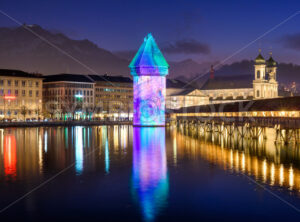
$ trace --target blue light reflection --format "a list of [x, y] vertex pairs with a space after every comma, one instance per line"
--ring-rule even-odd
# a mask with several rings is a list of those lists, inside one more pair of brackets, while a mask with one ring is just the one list
[[169, 184], [167, 172], [167, 163], [165, 147], [165, 128], [159, 127], [147, 127], [143, 128], [135, 127], [133, 130], [133, 166], [132, 189], [132, 193], [134, 198], [139, 204], [145, 221], [153, 221], [159, 213], [167, 204], [167, 200], [169, 188]]

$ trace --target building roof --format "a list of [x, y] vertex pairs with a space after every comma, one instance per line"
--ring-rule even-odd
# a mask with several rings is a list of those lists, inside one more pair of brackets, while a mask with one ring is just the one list
[[44, 76], [44, 78], [43, 82], [57, 82], [61, 81], [66, 82], [81, 82], [88, 83], [92, 83], [94, 82], [85, 75], [75, 74], [57, 74], [55, 75], [50, 75]]
[[100, 75], [89, 75], [89, 77], [91, 77], [94, 81], [98, 81], [105, 82], [103, 81], [110, 82], [114, 82], [129, 83], [133, 83], [132, 79], [128, 77], [120, 76], [116, 76]]
[[196, 89], [186, 89], [182, 91], [173, 95], [173, 96], [177, 96], [182, 95], [183, 96], [187, 95], [195, 90]]
[[0, 69], [0, 76], [5, 76], [16, 77], [33, 78], [42, 78], [44, 77], [40, 74], [35, 74], [29, 73], [19, 70], [4, 69]]
[[256, 58], [255, 60], [255, 64], [265, 64], [265, 60], [261, 54], [260, 52], [259, 54]]
[[270, 99], [254, 100], [250, 101], [236, 102], [232, 103], [214, 104], [198, 106], [190, 107], [186, 107], [183, 109], [175, 110], [175, 113], [194, 113], [196, 109], [198, 113], [209, 113], [213, 111], [218, 112], [237, 112], [241, 111], [241, 109], [241, 107], [245, 109], [246, 110], [242, 110], [243, 111], [300, 111], [300, 98], [299, 96], [297, 97], [290, 97]]
[[232, 89], [249, 88], [253, 88], [252, 84], [253, 78], [253, 76], [251, 75], [238, 75], [236, 76], [219, 76], [215, 77], [212, 79], [208, 79], [204, 85], [202, 86], [201, 90], [208, 90], [227, 89]]
[[144, 41], [135, 56], [131, 62], [129, 66], [132, 75], [140, 75], [144, 74], [151, 75], [167, 75], [169, 66], [157, 45], [152, 35], [149, 33], [144, 39]]
[[[182, 88], [182, 89], [186, 87], [187, 85], [187, 83], [183, 81], [176, 79], [166, 79], [166, 87], [169, 88]], [[189, 85], [188, 85], [189, 87], [191, 86]]]
[[267, 63], [267, 67], [276, 67], [277, 65], [277, 63], [272, 57], [271, 55], [270, 58], [267, 60], [266, 65]]

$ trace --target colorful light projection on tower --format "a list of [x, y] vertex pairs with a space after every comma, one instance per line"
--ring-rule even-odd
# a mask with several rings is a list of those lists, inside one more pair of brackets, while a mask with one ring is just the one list
[[152, 35], [148, 34], [145, 38], [143, 43], [139, 49], [137, 53], [131, 62], [129, 67], [133, 76], [134, 97], [133, 102], [134, 112], [133, 121], [133, 125], [138, 126], [165, 126], [165, 105], [166, 83], [166, 75], [168, 75], [168, 70], [169, 66], [158, 47]]
[[133, 165], [132, 188], [133, 199], [139, 204], [145, 221], [154, 221], [156, 216], [158, 215], [167, 204], [167, 201], [169, 189], [169, 184], [167, 170], [167, 162], [165, 146], [165, 128], [159, 127], [135, 127], [133, 130]]

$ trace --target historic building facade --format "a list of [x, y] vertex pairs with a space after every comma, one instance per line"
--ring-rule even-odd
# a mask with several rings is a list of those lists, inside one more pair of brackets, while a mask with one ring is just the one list
[[95, 106], [96, 108], [94, 112], [94, 117], [105, 119], [122, 119], [127, 118], [131, 119], [133, 111], [133, 83], [131, 79], [127, 77], [119, 76], [97, 75], [88, 75], [95, 83], [94, 91], [95, 93]]
[[272, 54], [270, 54], [270, 58], [266, 61], [265, 60], [260, 53], [259, 54], [255, 60], [255, 78], [253, 82], [254, 98], [255, 99], [275, 98], [278, 97], [278, 83], [276, 79], [277, 69], [277, 64], [272, 57]]
[[92, 118], [94, 108], [94, 81], [85, 75], [69, 74], [59, 74], [57, 75], [51, 75], [45, 76], [43, 83], [43, 112], [45, 117], [47, 117], [65, 120], [70, 119], [88, 119]]
[[262, 56], [260, 52], [254, 62], [254, 77], [251, 75], [229, 76], [222, 76], [212, 77], [207, 80], [205, 84], [201, 87], [201, 91], [210, 98], [210, 103], [224, 103], [257, 99], [261, 99], [274, 98], [278, 97], [278, 83], [276, 79], [277, 71], [277, 64], [272, 57], [272, 54], [266, 62]]
[[38, 74], [32, 74], [17, 70], [0, 69], [0, 119], [22, 120], [29, 119], [39, 119], [42, 115], [42, 83], [43, 77]]

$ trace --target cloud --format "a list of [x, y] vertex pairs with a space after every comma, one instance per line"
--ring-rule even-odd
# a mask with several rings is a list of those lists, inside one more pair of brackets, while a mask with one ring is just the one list
[[205, 44], [193, 39], [182, 39], [184, 40], [179, 40], [174, 43], [170, 43], [168, 44], [164, 47], [162, 47], [162, 51], [166, 53], [173, 54], [208, 54], [210, 53], [210, 49], [209, 45]]
[[285, 35], [285, 36], [281, 38], [280, 42], [282, 42], [285, 47], [296, 50], [300, 51], [300, 33], [296, 33], [296, 34]]

